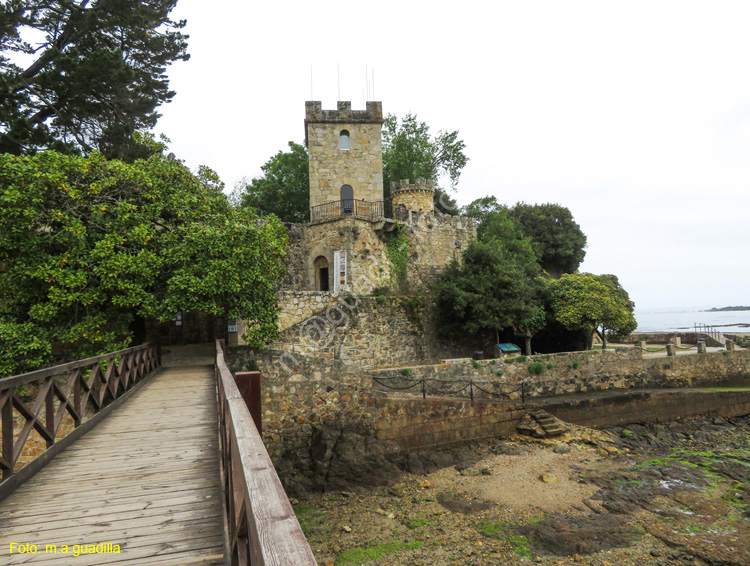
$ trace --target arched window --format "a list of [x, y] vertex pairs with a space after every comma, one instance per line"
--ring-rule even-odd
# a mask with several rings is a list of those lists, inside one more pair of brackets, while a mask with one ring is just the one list
[[340, 191], [340, 195], [341, 207], [342, 214], [352, 214], [353, 212], [354, 204], [353, 189], [350, 185], [346, 184], [341, 187]]
[[342, 130], [340, 133], [340, 150], [350, 150], [350, 135], [348, 130]]

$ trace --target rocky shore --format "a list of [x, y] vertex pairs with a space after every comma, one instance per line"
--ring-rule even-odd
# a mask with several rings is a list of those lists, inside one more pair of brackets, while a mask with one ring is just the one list
[[425, 474], [405, 474], [382, 487], [308, 495], [294, 500], [295, 509], [320, 564], [416, 565], [580, 564], [600, 566], [641, 565], [721, 565], [744, 566], [750, 563], [750, 416], [731, 420], [705, 418], [645, 426], [638, 425], [601, 431], [572, 427], [560, 437], [539, 439], [520, 435], [509, 440], [474, 445], [434, 454], [433, 460], [453, 463]]

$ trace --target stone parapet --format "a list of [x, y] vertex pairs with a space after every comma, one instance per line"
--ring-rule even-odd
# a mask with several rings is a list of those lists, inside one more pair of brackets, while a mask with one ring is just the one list
[[365, 110], [351, 110], [351, 101], [338, 101], [336, 110], [322, 110], [322, 101], [306, 101], [305, 106], [306, 113], [305, 124], [312, 123], [370, 123], [382, 125], [383, 121], [382, 102], [378, 101], [367, 101]]

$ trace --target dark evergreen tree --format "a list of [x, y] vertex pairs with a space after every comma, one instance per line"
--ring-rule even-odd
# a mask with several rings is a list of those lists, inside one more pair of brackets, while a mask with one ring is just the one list
[[566, 273], [575, 273], [585, 256], [586, 237], [579, 226], [575, 221], [569, 209], [557, 204], [533, 204], [519, 203], [509, 210], [511, 216], [521, 224], [524, 234], [531, 238], [534, 250], [542, 268], [550, 275], [556, 278]]
[[88, 153], [96, 148], [107, 157], [131, 161], [149, 154], [148, 146], [132, 139], [134, 132], [151, 130], [159, 116], [156, 110], [159, 105], [170, 101], [175, 93], [169, 90], [165, 68], [174, 61], [188, 59], [186, 37], [180, 31], [186, 22], [170, 20], [169, 15], [177, 0], [9, 0], [0, 5], [0, 153], [31, 154], [43, 149], [53, 149], [67, 153]]

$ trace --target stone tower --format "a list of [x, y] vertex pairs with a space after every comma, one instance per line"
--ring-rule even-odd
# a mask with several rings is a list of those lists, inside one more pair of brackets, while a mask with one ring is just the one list
[[391, 198], [395, 208], [398, 204], [402, 205], [408, 210], [430, 214], [434, 212], [434, 184], [423, 179], [417, 179], [416, 183], [410, 184], [408, 180], [401, 180], [400, 186], [396, 182], [391, 183]]
[[356, 200], [378, 202], [383, 200], [383, 185], [381, 131], [383, 120], [381, 102], [367, 102], [365, 111], [351, 111], [351, 102], [339, 101], [337, 110], [322, 110], [322, 102], [309, 100], [306, 104], [306, 144], [309, 152], [310, 208], [327, 203]]

